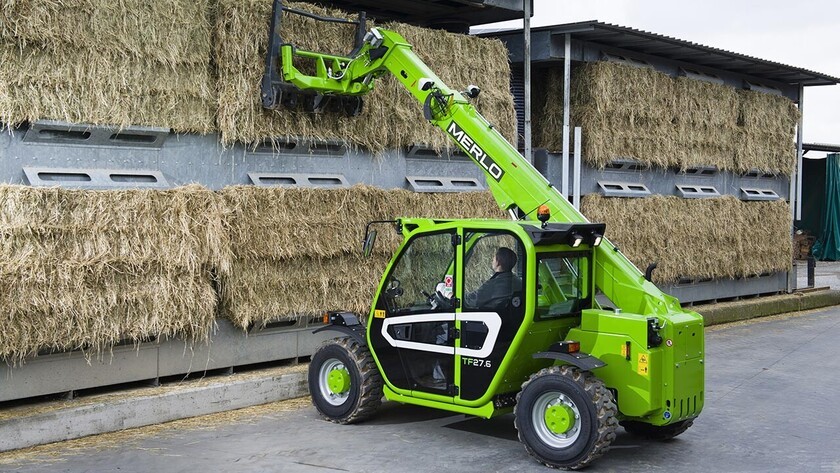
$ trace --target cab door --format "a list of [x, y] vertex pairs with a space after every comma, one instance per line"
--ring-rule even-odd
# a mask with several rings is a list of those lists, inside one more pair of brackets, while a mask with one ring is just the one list
[[[459, 400], [467, 403], [481, 398], [489, 389], [512, 342], [523, 323], [525, 312], [525, 281], [527, 257], [524, 245], [516, 235], [503, 231], [464, 229], [463, 234], [462, 277], [458, 279], [461, 304], [457, 316], [460, 333], [456, 350]], [[498, 257], [506, 261], [496, 261], [498, 253], [507, 253]]]
[[455, 394], [455, 311], [454, 290], [457, 279], [456, 248], [459, 242], [457, 232], [453, 230], [415, 235], [406, 243], [390, 268], [378, 297], [369, 331], [370, 344], [388, 382], [404, 394], [414, 391], [450, 396]]

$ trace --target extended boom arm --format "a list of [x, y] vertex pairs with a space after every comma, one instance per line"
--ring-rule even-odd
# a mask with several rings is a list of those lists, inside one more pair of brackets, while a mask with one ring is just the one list
[[[519, 209], [529, 218], [536, 219], [536, 210], [541, 204], [549, 205], [552, 222], [584, 222], [588, 221], [488, 122], [462, 94], [448, 87], [412, 50], [412, 46], [398, 33], [374, 28], [365, 36], [363, 44], [352, 57], [343, 57], [298, 50], [288, 43], [281, 46], [281, 63], [283, 80], [310, 95], [316, 103], [325, 103], [331, 98], [361, 96], [373, 89], [376, 79], [386, 73], [393, 75], [423, 106], [426, 119], [441, 129], [485, 171], [489, 187], [501, 208], [508, 211]], [[680, 310], [677, 300], [663, 293], [653, 284], [614, 246], [605, 239], [595, 250], [595, 284], [614, 303], [624, 311], [644, 315], [661, 315]], [[315, 60], [316, 74], [308, 75], [295, 68], [294, 56]]]

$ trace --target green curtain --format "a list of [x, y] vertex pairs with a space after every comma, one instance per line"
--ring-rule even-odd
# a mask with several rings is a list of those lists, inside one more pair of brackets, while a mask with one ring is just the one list
[[816, 258], [820, 260], [835, 261], [840, 260], [840, 154], [836, 153], [827, 155], [826, 162], [825, 185], [825, 195], [822, 219], [822, 229], [821, 236], [814, 246], [812, 252]]

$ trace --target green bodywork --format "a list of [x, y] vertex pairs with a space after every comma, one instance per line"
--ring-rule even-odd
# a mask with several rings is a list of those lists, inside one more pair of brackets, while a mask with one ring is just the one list
[[[385, 377], [385, 397], [400, 402], [423, 405], [487, 418], [510, 411], [511, 407], [494, 407], [494, 400], [499, 395], [517, 392], [529, 375], [558, 361], [532, 358], [535, 353], [545, 351], [553, 342], [568, 339], [580, 341], [581, 349], [607, 363], [593, 372], [615, 393], [620, 416], [660, 426], [697, 416], [702, 408], [704, 384], [703, 355], [703, 319], [699, 314], [681, 309], [678, 300], [661, 292], [613, 245], [605, 238], [597, 248], [579, 247], [591, 253], [588, 282], [591, 296], [597, 288], [615, 306], [616, 310], [586, 309], [574, 316], [543, 319], [535, 316], [535, 297], [526, 297], [526, 316], [484, 397], [470, 401], [438, 394], [398, 389]], [[283, 79], [304, 91], [341, 95], [364, 95], [375, 86], [377, 76], [392, 74], [424, 107], [430, 122], [440, 128], [485, 171], [489, 188], [502, 209], [518, 211], [534, 222], [539, 205], [547, 205], [551, 211], [550, 222], [581, 223], [588, 221], [458, 92], [449, 88], [420, 60], [402, 36], [392, 31], [377, 30], [378, 37], [369, 37], [354, 57], [340, 57], [297, 50], [289, 44], [281, 47]], [[570, 251], [568, 245], [535, 246], [523, 230], [524, 222], [491, 220], [435, 221], [424, 219], [401, 220], [405, 243], [415, 234], [454, 230], [463, 235], [464, 228], [505, 230], [519, 237], [528, 255], [524, 291], [536, 295], [535, 282], [541, 269], [536, 266], [538, 252]], [[316, 74], [307, 75], [294, 67], [293, 55], [315, 61]], [[663, 341], [660, 346], [648, 347], [649, 318], [655, 322]], [[539, 274], [545, 294], [559, 294], [559, 285], [548, 283], [544, 273]], [[458, 252], [454, 266], [463, 268], [462, 252]], [[456, 356], [455, 375], [459, 380], [460, 356]], [[379, 293], [383, 293], [386, 279], [383, 275]], [[455, 296], [464, 297], [458, 285]], [[368, 323], [375, 317], [372, 309]]]

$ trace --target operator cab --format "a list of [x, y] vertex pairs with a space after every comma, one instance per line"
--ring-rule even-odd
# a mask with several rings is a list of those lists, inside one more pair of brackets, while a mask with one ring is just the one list
[[[604, 224], [549, 224], [542, 226], [538, 223], [488, 220], [442, 221], [407, 219], [400, 221], [406, 238], [383, 279], [368, 328], [369, 344], [387, 382], [397, 391], [407, 395], [430, 394], [445, 397], [456, 403], [487, 402], [488, 393], [517, 389], [522, 380], [505, 376], [505, 360], [521, 351], [528, 357], [557, 340], [559, 329], [577, 324], [582, 310], [593, 305], [592, 244], [599, 243], [604, 230]], [[544, 337], [546, 346], [524, 347], [519, 343], [524, 333], [530, 331], [538, 345]], [[531, 370], [530, 361], [518, 364]], [[545, 336], [533, 336], [535, 332], [545, 332]]]

